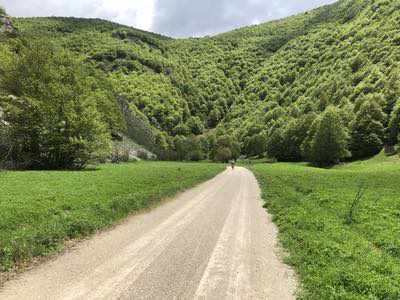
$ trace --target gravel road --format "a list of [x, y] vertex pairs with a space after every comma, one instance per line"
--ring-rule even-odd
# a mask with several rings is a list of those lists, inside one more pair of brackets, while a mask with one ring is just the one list
[[295, 275], [291, 269], [282, 263], [279, 255], [280, 251], [277, 241], [277, 230], [262, 206], [259, 187], [252, 173], [246, 169], [237, 167], [233, 170], [228, 169], [213, 179], [179, 195], [174, 199], [147, 213], [130, 217], [123, 223], [110, 230], [96, 235], [90, 239], [79, 243], [76, 247], [7, 283], [0, 292], [0, 299], [181, 299], [276, 299], [282, 300], [295, 298], [296, 282]]

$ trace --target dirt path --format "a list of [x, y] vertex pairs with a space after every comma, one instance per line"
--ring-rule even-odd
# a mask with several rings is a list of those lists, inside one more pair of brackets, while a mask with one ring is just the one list
[[176, 199], [146, 214], [132, 217], [114, 229], [97, 235], [92, 239], [79, 244], [76, 248], [6, 284], [0, 293], [0, 299], [194, 299], [294, 299], [296, 284], [293, 272], [278, 259], [277, 231], [262, 207], [258, 185], [252, 173], [242, 167], [234, 170], [228, 170], [209, 181], [181, 195]]

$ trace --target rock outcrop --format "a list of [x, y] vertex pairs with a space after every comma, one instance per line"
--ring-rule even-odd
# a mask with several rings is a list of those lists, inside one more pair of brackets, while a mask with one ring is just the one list
[[6, 15], [0, 15], [0, 32], [3, 33], [7, 33], [12, 34], [16, 33], [16, 29], [13, 25], [12, 21], [10, 17]]

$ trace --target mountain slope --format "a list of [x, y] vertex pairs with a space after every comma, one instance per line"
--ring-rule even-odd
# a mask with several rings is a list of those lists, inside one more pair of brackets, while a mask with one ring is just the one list
[[[364, 95], [374, 93], [382, 93], [385, 97], [386, 102], [385, 112], [390, 113], [394, 103], [399, 96], [397, 79], [398, 73], [399, 54], [398, 39], [400, 33], [396, 25], [399, 17], [399, 11], [395, 9], [400, 5], [398, 1], [370, 1], [361, 3], [365, 5], [358, 7], [358, 13], [350, 20], [345, 16], [346, 22], [335, 21], [325, 23], [316, 29], [289, 42], [265, 61], [256, 75], [252, 77], [244, 93], [246, 97], [246, 117], [254, 111], [257, 106], [258, 117], [262, 117], [272, 101], [286, 108], [296, 108], [305, 110], [304, 106], [312, 105], [314, 110], [323, 109], [330, 104], [337, 105], [357, 102]], [[239, 114], [243, 114], [243, 105], [230, 117], [234, 119]], [[343, 6], [347, 3], [357, 3], [353, 1], [338, 2], [337, 7]]]
[[[266, 154], [281, 160], [303, 160], [307, 158], [303, 150], [305, 135], [293, 142], [293, 132], [308, 132], [313, 122], [331, 105], [338, 107], [345, 128], [349, 134], [348, 146], [355, 158], [379, 152], [384, 144], [391, 146], [396, 145], [399, 126], [392, 113], [400, 96], [399, 77], [399, 56], [400, 34], [398, 27], [400, 1], [374, 0], [342, 0], [333, 4], [291, 17], [210, 37], [194, 39], [173, 39], [105, 21], [68, 18], [46, 18], [18, 19], [14, 21], [22, 38], [29, 39], [34, 36], [40, 36], [82, 57], [86, 63], [104, 72], [112, 83], [115, 96], [123, 106], [131, 137], [167, 159], [180, 159], [180, 152], [202, 152], [201, 157], [215, 157], [219, 137], [229, 135], [233, 146], [235, 140], [240, 141], [240, 152], [245, 155], [262, 154], [252, 141], [279, 141], [274, 152], [267, 144]], [[361, 121], [354, 121], [362, 106], [367, 106], [372, 102], [378, 104], [385, 116], [379, 120], [378, 129], [364, 128]], [[184, 139], [192, 134], [199, 137]], [[232, 147], [230, 156], [237, 152]], [[207, 138], [199, 138], [204, 133]]]

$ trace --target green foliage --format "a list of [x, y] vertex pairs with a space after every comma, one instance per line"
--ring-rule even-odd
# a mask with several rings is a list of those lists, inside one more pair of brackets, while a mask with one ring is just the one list
[[71, 54], [62, 50], [58, 50], [44, 46], [43, 41], [39, 40], [28, 45], [20, 47], [18, 58], [13, 59], [2, 66], [1, 88], [12, 96], [1, 97], [0, 104], [4, 111], [3, 119], [8, 125], [8, 131], [7, 138], [10, 142], [9, 156], [5, 158], [16, 168], [39, 169], [50, 169], [83, 168], [90, 159], [107, 155], [110, 148], [110, 135], [105, 118], [111, 127], [113, 119], [101, 115], [101, 111], [107, 111], [109, 107], [107, 94], [98, 90], [98, 82], [94, 83], [89, 72], [80, 66], [81, 62], [73, 58]]
[[[185, 104], [182, 100], [177, 90], [171, 89], [171, 83], [163, 75], [157, 74], [145, 74], [127, 76], [122, 74], [117, 74], [113, 75], [113, 83], [118, 94], [119, 94], [132, 105], [135, 105], [138, 110], [146, 117], [152, 126], [168, 133], [172, 134], [175, 127], [181, 124], [187, 117], [189, 113]], [[189, 132], [183, 133], [188, 134]]]
[[188, 138], [188, 160], [193, 161], [200, 161], [205, 159], [206, 157], [206, 153], [204, 148], [202, 144], [200, 139], [194, 136], [192, 136]]
[[388, 129], [388, 143], [391, 145], [397, 145], [400, 140], [400, 100], [395, 107], [391, 115], [389, 124]]
[[267, 140], [265, 136], [261, 134], [256, 134], [247, 139], [245, 143], [245, 153], [250, 156], [262, 156], [265, 152], [266, 150]]
[[297, 119], [286, 120], [279, 123], [275, 123], [275, 127], [272, 127], [269, 131], [266, 148], [267, 149], [267, 153], [270, 158], [274, 158], [281, 161], [300, 161], [304, 159], [301, 147], [307, 136], [307, 134], [316, 117], [316, 115], [312, 113], [301, 116]]
[[240, 145], [236, 139], [232, 136], [228, 135], [223, 135], [218, 137], [214, 146], [213, 147], [211, 154], [212, 158], [216, 161], [223, 162], [227, 162], [232, 159], [236, 160], [240, 155]]
[[215, 150], [214, 159], [216, 161], [221, 162], [225, 162], [225, 163], [232, 159], [232, 152], [230, 148], [226, 147], [220, 147]]
[[0, 272], [7, 270], [21, 263], [39, 256], [48, 255], [62, 248], [64, 241], [73, 238], [83, 237], [110, 226], [121, 219], [136, 211], [147, 208], [163, 199], [195, 185], [212, 177], [223, 170], [224, 166], [213, 164], [203, 164], [146, 162], [133, 163], [135, 164], [103, 165], [95, 170], [82, 171], [0, 172], [1, 195], [0, 200]]
[[203, 133], [204, 129], [204, 125], [202, 121], [199, 117], [190, 117], [187, 123], [191, 133], [195, 135], [199, 135]]
[[278, 127], [273, 130], [268, 136], [266, 147], [266, 150], [269, 157], [277, 159], [282, 159], [281, 155], [286, 152], [285, 145], [283, 142], [284, 140], [284, 132], [282, 128]]
[[174, 148], [176, 155], [176, 160], [187, 161], [198, 161], [202, 160], [206, 158], [206, 150], [202, 144], [200, 138], [194, 136], [186, 137], [178, 135], [174, 139]]
[[177, 159], [182, 161], [183, 159], [184, 161], [187, 156], [187, 144], [186, 139], [184, 136], [177, 135], [174, 139], [174, 147], [176, 151]]
[[[400, 227], [398, 216], [400, 209], [398, 198], [398, 189], [400, 182], [398, 174], [400, 160], [394, 156], [387, 158], [381, 155], [373, 160], [358, 162], [332, 169], [319, 169], [297, 164], [280, 163], [276, 164], [253, 164], [251, 168], [254, 172], [261, 186], [266, 207], [273, 216], [273, 221], [279, 228], [279, 238], [288, 254], [285, 261], [293, 266], [301, 279], [300, 299], [398, 299], [400, 295], [400, 241], [398, 234]], [[351, 222], [347, 222], [351, 210]]]
[[[239, 34], [245, 35], [244, 39], [251, 48], [252, 40], [268, 39], [272, 42], [267, 55], [258, 53], [252, 57], [264, 58], [259, 67], [254, 66], [254, 72], [246, 76], [247, 80], [242, 93], [225, 118], [224, 129], [241, 132], [241, 124], [259, 124], [263, 118], [268, 138], [267, 145], [267, 155], [285, 161], [304, 159], [299, 153], [297, 145], [289, 150], [290, 146], [299, 144], [290, 142], [300, 131], [293, 130], [286, 134], [286, 124], [305, 115], [312, 113], [319, 115], [330, 105], [340, 107], [345, 126], [349, 128], [359, 110], [368, 95], [381, 94], [372, 100], [380, 105], [386, 114], [390, 115], [396, 102], [400, 96], [398, 63], [399, 65], [399, 49], [394, 41], [387, 38], [396, 32], [396, 21], [399, 16], [399, 1], [343, 1], [303, 14], [280, 21], [242, 29], [225, 35], [239, 39]], [[272, 28], [277, 24], [282, 27], [274, 30], [285, 38], [273, 38]], [[389, 142], [380, 137], [382, 144], [373, 153], [380, 150], [383, 144]], [[388, 126], [388, 120], [382, 122], [385, 130]], [[268, 34], [260, 34], [268, 28]], [[246, 60], [250, 60], [251, 55], [247, 54]], [[358, 144], [353, 139], [352, 144]]]
[[[28, 39], [37, 36], [56, 44], [82, 58], [83, 64], [103, 75], [101, 86], [111, 84], [111, 88], [106, 88], [95, 96], [102, 103], [117, 103], [104, 100], [114, 98], [109, 94], [104, 95], [104, 91], [112, 90], [118, 97], [118, 104], [122, 104], [128, 135], [163, 159], [176, 159], [173, 140], [175, 136], [208, 135], [216, 130], [222, 135], [232, 135], [238, 137], [243, 154], [252, 156], [255, 151], [247, 151], [247, 144], [254, 135], [262, 133], [267, 139], [266, 148], [268, 156], [287, 161], [305, 160], [300, 147], [315, 117], [322, 114], [329, 106], [339, 107], [345, 126], [353, 133], [351, 143], [355, 148], [361, 135], [367, 140], [362, 143], [375, 151], [354, 149], [355, 158], [378, 151], [384, 144], [388, 145], [396, 140], [389, 132], [389, 118], [382, 122], [385, 136], [372, 139], [370, 134], [357, 134], [365, 124], [355, 124], [361, 119], [356, 116], [368, 95], [382, 95], [371, 100], [378, 102], [385, 114], [390, 117], [400, 94], [400, 65], [399, 38], [397, 27], [399, 16], [399, 1], [373, 0], [342, 0], [318, 9], [281, 20], [244, 28], [211, 37], [196, 39], [173, 39], [100, 20], [90, 20], [71, 18], [36, 18], [14, 19], [21, 35]], [[118, 111], [103, 109], [103, 118], [107, 118], [109, 127], [118, 119]], [[213, 156], [213, 147], [209, 147], [204, 156]], [[246, 130], [254, 127], [262, 127], [257, 133]], [[13, 39], [7, 39], [7, 45], [14, 45]], [[122, 127], [110, 131], [125, 131]]]
[[324, 113], [314, 121], [303, 146], [305, 157], [316, 166], [328, 166], [337, 163], [341, 160], [350, 156], [348, 149], [348, 143], [349, 137], [338, 109], [333, 107], [328, 107]]
[[187, 125], [183, 123], [180, 123], [173, 128], [173, 133], [174, 135], [178, 135], [187, 136], [191, 131], [191, 130], [188, 125]]
[[376, 96], [371, 96], [364, 101], [356, 115], [355, 119], [351, 124], [351, 140], [350, 149], [354, 158], [362, 158], [374, 156], [382, 150], [384, 138], [384, 123], [386, 117], [382, 110], [378, 101], [375, 100]]

